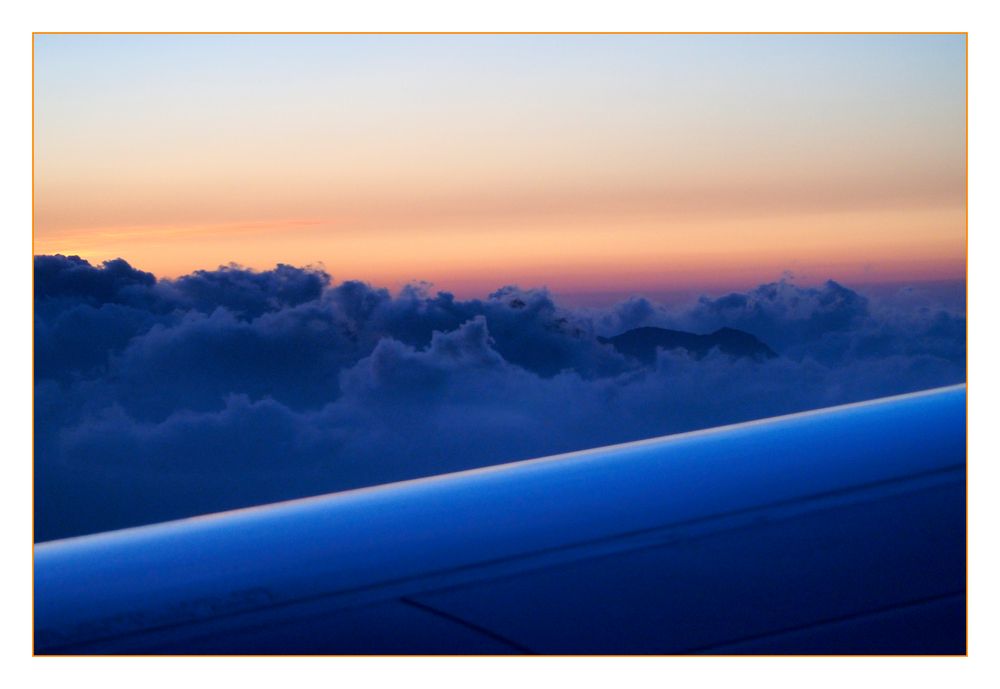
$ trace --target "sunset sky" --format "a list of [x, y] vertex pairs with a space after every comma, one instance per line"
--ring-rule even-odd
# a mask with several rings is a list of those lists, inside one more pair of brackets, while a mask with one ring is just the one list
[[235, 262], [252, 267], [321, 264], [337, 279], [358, 279], [392, 287], [420, 279], [464, 295], [483, 294], [503, 284], [546, 285], [562, 293], [749, 286], [791, 272], [804, 284], [829, 278], [858, 283], [964, 278], [965, 268], [965, 36], [498, 35], [132, 35], [42, 35], [35, 37], [35, 253], [78, 254], [93, 262], [119, 257], [164, 277]]

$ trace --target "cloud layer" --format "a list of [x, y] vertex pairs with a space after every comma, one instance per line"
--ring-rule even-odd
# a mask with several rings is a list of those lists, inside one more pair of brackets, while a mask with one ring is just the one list
[[[283, 265], [260, 273], [233, 265], [163, 281], [118, 259], [96, 267], [81, 259], [56, 255], [35, 257], [35, 351], [36, 539], [43, 540], [539, 456], [960, 382], [965, 379], [965, 310], [945, 307], [915, 288], [875, 300], [834, 282], [808, 289], [783, 280], [748, 291], [669, 308], [639, 296], [607, 309], [561, 308], [546, 290], [503, 287], [485, 299], [464, 300], [414, 284], [395, 294], [358, 282], [334, 283], [324, 271]], [[732, 358], [715, 350], [703, 358], [662, 351], [651, 366], [626, 358], [597, 338], [648, 325], [705, 333], [728, 326], [754, 334], [780, 354], [765, 361]]]

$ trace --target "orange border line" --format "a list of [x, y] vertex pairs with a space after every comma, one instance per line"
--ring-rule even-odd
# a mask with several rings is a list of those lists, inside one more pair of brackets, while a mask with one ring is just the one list
[[[375, 31], [114, 31], [114, 32], [32, 31], [31, 147], [32, 146], [31, 174], [32, 174], [31, 204], [32, 204], [32, 259], [34, 256], [35, 239], [35, 37], [44, 35], [961, 35], [965, 37], [965, 154], [966, 154], [965, 215], [966, 216], [965, 241], [966, 242], [966, 315], [969, 302], [968, 257], [969, 257], [969, 31], [777, 31], [777, 32], [744, 32], [719, 31], [653, 32], [437, 32], [410, 31], [375, 32]], [[351, 654], [67, 654], [50, 657], [428, 657], [427, 654], [378, 654], [373, 656]], [[968, 573], [969, 532], [968, 484], [968, 443], [966, 443], [966, 650], [964, 654], [923, 654], [921, 657], [968, 657], [969, 627]], [[32, 349], [32, 634], [34, 634], [34, 347]], [[750, 657], [872, 657], [872, 658], [913, 658], [910, 654], [875, 654], [862, 656], [858, 654], [754, 654]], [[690, 654], [545, 654], [538, 657], [691, 657]], [[968, 318], [966, 318], [966, 438], [968, 438]], [[495, 654], [435, 655], [435, 657], [503, 657]], [[748, 657], [740, 654], [711, 654], [709, 657]], [[34, 318], [32, 318], [32, 343], [34, 343]], [[32, 284], [34, 284], [34, 261], [32, 260]], [[32, 657], [49, 657], [36, 655], [33, 642]], [[34, 314], [34, 296], [32, 292], [32, 314]]]

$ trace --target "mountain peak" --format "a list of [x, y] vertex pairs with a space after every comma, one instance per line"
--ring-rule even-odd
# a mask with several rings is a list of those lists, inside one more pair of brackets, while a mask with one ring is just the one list
[[716, 348], [725, 354], [737, 358], [748, 358], [758, 361], [774, 358], [778, 355], [766, 344], [750, 333], [730, 327], [723, 327], [709, 334], [699, 334], [650, 326], [632, 329], [610, 338], [598, 338], [600, 342], [613, 345], [621, 354], [637, 359], [646, 364], [655, 364], [657, 349], [683, 349], [696, 358], [700, 359]]

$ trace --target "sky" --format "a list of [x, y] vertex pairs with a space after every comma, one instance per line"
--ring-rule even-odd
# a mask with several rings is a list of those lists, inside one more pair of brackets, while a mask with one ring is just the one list
[[804, 285], [834, 279], [852, 284], [965, 278], [965, 37], [960, 35], [717, 35], [370, 36], [328, 35], [40, 35], [35, 38], [34, 253], [78, 255], [94, 263], [119, 257], [162, 277], [233, 263], [264, 270], [278, 263], [321, 266], [338, 280], [355, 279], [395, 288], [418, 279], [466, 296], [482, 296], [502, 285], [546, 286], [559, 293], [750, 287], [792, 273]]

